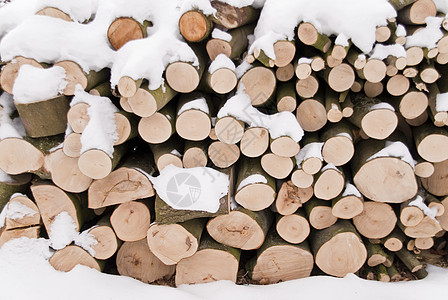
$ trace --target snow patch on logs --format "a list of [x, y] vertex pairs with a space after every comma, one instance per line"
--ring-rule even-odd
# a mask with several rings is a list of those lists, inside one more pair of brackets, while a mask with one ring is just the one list
[[348, 47], [349, 46], [349, 42], [347, 37], [342, 33], [338, 34], [335, 40], [335, 44], [338, 45], [340, 45], [344, 47]]
[[237, 91], [236, 95], [227, 100], [223, 107], [218, 111], [218, 118], [222, 118], [226, 116], [231, 116], [246, 123], [251, 127], [263, 127], [269, 130], [271, 138], [275, 139], [282, 136], [290, 136], [295, 142], [299, 142], [302, 138], [304, 134], [303, 130], [300, 126], [295, 116], [291, 112], [285, 111], [270, 115], [264, 114], [254, 107], [252, 106], [250, 97], [245, 93], [244, 86]]
[[196, 99], [188, 102], [183, 105], [182, 106], [179, 110], [177, 114], [178, 116], [182, 114], [183, 112], [188, 110], [193, 109], [199, 110], [207, 114], [209, 114], [209, 108], [205, 99], [206, 98], [201, 97], [201, 98]]
[[57, 215], [51, 225], [50, 229], [48, 233], [50, 242], [53, 249], [58, 250], [62, 249], [71, 243], [78, 235], [77, 227], [75, 222], [71, 216], [67, 212], [63, 211]]
[[243, 188], [248, 185], [252, 184], [261, 183], [267, 183], [267, 180], [263, 175], [259, 174], [252, 174], [241, 181], [236, 190], [237, 191], [241, 190]]
[[321, 33], [328, 35], [338, 35], [342, 33], [356, 45], [361, 50], [365, 53], [369, 53], [375, 42], [375, 27], [387, 25], [387, 20], [396, 16], [396, 12], [387, 0], [348, 0], [344, 1], [344, 5], [337, 1], [325, 0], [300, 0], [296, 1], [282, 0], [267, 0], [261, 13], [255, 32], [255, 41], [249, 49], [249, 53], [253, 53], [256, 48], [263, 50], [270, 58], [275, 59], [272, 39], [277, 36], [279, 40], [284, 39], [293, 40], [295, 36], [294, 28], [302, 21], [312, 23], [317, 29]]
[[103, 151], [113, 158], [114, 147], [113, 146], [118, 139], [118, 135], [116, 129], [115, 114], [118, 110], [109, 98], [92, 95], [84, 91], [79, 86], [76, 90], [75, 95], [71, 103], [72, 107], [79, 103], [86, 103], [90, 106], [88, 109], [88, 114], [90, 119], [82, 134], [81, 139], [82, 146], [81, 150], [81, 154], [92, 149], [98, 149]]
[[67, 85], [65, 68], [56, 66], [46, 69], [39, 68], [26, 64], [21, 66], [17, 77], [14, 83], [13, 92], [15, 102], [23, 104], [36, 102], [53, 98], [62, 94]]
[[385, 144], [385, 148], [384, 148], [373, 155], [367, 159], [367, 162], [376, 158], [381, 157], [394, 157], [399, 158], [403, 161], [407, 163], [408, 163], [414, 170], [416, 162], [413, 158], [407, 146], [401, 142], [397, 141], [396, 142], [386, 141]]
[[345, 188], [344, 193], [343, 191], [342, 197], [349, 196], [349, 195], [353, 195], [359, 198], [362, 198], [362, 196], [358, 189], [352, 184], [348, 182], [347, 181]]
[[13, 177], [12, 178], [9, 174], [5, 173], [1, 168], [0, 170], [0, 182], [3, 183], [12, 183], [16, 182]]
[[209, 73], [212, 74], [217, 70], [223, 68], [225, 68], [231, 70], [235, 72], [236, 70], [235, 66], [232, 60], [229, 58], [224, 54], [219, 54], [211, 64], [208, 70]]
[[303, 161], [309, 158], [317, 158], [323, 161], [322, 150], [322, 148], [324, 144], [323, 142], [314, 142], [308, 144], [301, 148], [299, 152], [295, 157], [297, 166], [300, 168]]
[[386, 102], [380, 102], [382, 103], [375, 104], [370, 107], [370, 110], [385, 109], [392, 110], [390, 111], [395, 111], [394, 107], [390, 104]]
[[[18, 202], [14, 201], [15, 202], [10, 202], [6, 205], [5, 206], [0, 214], [0, 228], [4, 227], [6, 219], [17, 220], [19, 220], [27, 216], [32, 216], [38, 213], [38, 212], [31, 208]], [[10, 199], [13, 199], [15, 196], [22, 195], [17, 193], [17, 194], [12, 195]]]
[[167, 165], [160, 173], [157, 177], [148, 176], [159, 197], [170, 206], [175, 209], [182, 210], [186, 210], [205, 211], [213, 213], [217, 212], [220, 206], [220, 199], [228, 193], [229, 183], [229, 177], [228, 175], [208, 167], [198, 167], [185, 169], [177, 167], [173, 165]]
[[444, 111], [448, 111], [448, 93], [441, 93], [436, 95], [436, 111], [439, 112]]
[[219, 39], [229, 42], [231, 41], [232, 37], [230, 34], [225, 31], [221, 30], [217, 28], [214, 28], [211, 34], [212, 36], [212, 38]]
[[438, 42], [444, 35], [440, 27], [444, 19], [440, 17], [426, 17], [426, 27], [416, 32], [412, 35], [407, 37], [406, 48], [417, 46], [419, 47], [431, 49], [436, 47]]
[[13, 101], [13, 96], [5, 92], [0, 95], [0, 105], [3, 109], [0, 110], [0, 140], [7, 138], [23, 138], [25, 135], [25, 130], [22, 123], [20, 118], [11, 119], [10, 115], [16, 110]]
[[399, 57], [405, 57], [407, 56], [405, 48], [401, 45], [397, 44], [391, 45], [376, 44], [371, 53], [370, 56], [371, 59], [376, 59], [383, 60], [387, 58], [388, 56]]
[[93, 246], [98, 244], [98, 241], [94, 238], [96, 237], [89, 232], [89, 231], [95, 227], [97, 226], [94, 226], [82, 232], [74, 239], [74, 243], [82, 248], [87, 251], [90, 255], [95, 256], [96, 252]]
[[243, 61], [236, 67], [235, 72], [237, 76], [238, 79], [242, 77], [245, 73], [253, 67], [253, 65], [252, 65], [245, 60], [247, 59], [243, 59]]
[[421, 209], [425, 215], [429, 216], [430, 218], [434, 220], [438, 223], [438, 222], [435, 218], [437, 214], [438, 210], [436, 206], [431, 208], [430, 208], [424, 203], [424, 199], [419, 195], [418, 195], [407, 205], [417, 207]]

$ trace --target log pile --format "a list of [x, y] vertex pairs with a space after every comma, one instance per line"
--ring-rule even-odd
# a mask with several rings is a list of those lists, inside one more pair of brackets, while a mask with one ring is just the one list
[[[311, 23], [296, 24], [294, 40], [280, 39], [273, 44], [274, 53], [266, 53], [262, 48], [250, 48], [247, 36], [253, 33], [260, 18], [260, 9], [249, 6], [238, 8], [220, 1], [211, 1], [215, 15], [194, 8], [187, 10], [179, 18], [179, 31], [197, 57], [197, 62], [172, 61], [167, 65], [162, 86], [152, 90], [149, 79], [122, 76], [111, 89], [111, 69], [86, 72], [76, 61], [61, 61], [50, 64], [18, 55], [13, 60], [1, 62], [0, 133], [8, 127], [18, 128], [18, 119], [23, 125], [26, 135], [0, 135], [0, 229], [0, 246], [12, 238], [48, 236], [55, 251], [49, 262], [56, 270], [69, 271], [78, 263], [102, 271], [128, 276], [150, 283], [173, 277], [175, 285], [199, 283], [221, 280], [239, 281], [238, 274], [247, 273], [253, 283], [265, 284], [301, 278], [320, 273], [341, 277], [351, 273], [381, 281], [400, 281], [405, 273], [419, 279], [426, 277], [425, 264], [415, 256], [423, 250], [447, 254], [448, 206], [448, 106], [443, 104], [448, 82], [448, 20], [443, 18], [440, 37], [434, 47], [406, 46], [406, 40], [415, 32], [426, 29], [425, 18], [437, 16], [437, 8], [432, 0], [390, 1], [398, 15], [375, 30], [376, 46], [404, 45], [405, 55], [378, 57], [364, 54], [351, 40], [341, 44], [337, 36], [323, 34]], [[169, 165], [187, 169], [218, 170], [229, 178], [228, 194], [221, 198], [217, 211], [174, 209], [155, 189], [153, 180]], [[15, 91], [24, 65], [41, 72], [58, 67], [64, 69], [67, 84], [58, 96], [24, 104]], [[114, 20], [105, 33], [113, 50], [127, 49], [137, 40], [143, 40], [151, 33], [152, 21], [121, 17]], [[270, 125], [291, 124], [289, 116], [305, 131], [302, 138], [289, 133], [276, 134]], [[96, 145], [91, 131], [104, 124], [104, 136], [115, 136], [108, 149]], [[72, 23], [70, 15], [53, 6], [37, 12], [44, 18], [58, 18]], [[236, 114], [228, 106], [232, 99], [251, 101]], [[70, 231], [61, 233], [60, 227], [68, 222]], [[236, 70], [235, 65], [247, 65], [247, 71]], [[106, 120], [97, 115], [97, 111], [110, 117]]]

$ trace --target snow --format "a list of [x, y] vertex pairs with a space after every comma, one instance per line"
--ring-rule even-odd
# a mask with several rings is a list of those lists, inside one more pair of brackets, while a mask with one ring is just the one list
[[193, 109], [199, 110], [207, 114], [209, 114], [209, 108], [205, 98], [201, 97], [201, 98], [196, 99], [188, 102], [182, 105], [177, 114], [178, 115], [179, 115], [188, 110]]
[[78, 235], [77, 226], [75, 222], [71, 216], [65, 211], [63, 211], [56, 216], [51, 224], [50, 229], [48, 233], [51, 246], [53, 249], [58, 250], [62, 249], [71, 243]]
[[405, 26], [401, 25], [403, 24], [398, 24], [396, 29], [395, 33], [397, 37], [402, 37], [407, 35]]
[[439, 112], [444, 111], [448, 111], [448, 93], [441, 93], [436, 95], [436, 111]]
[[341, 132], [336, 135], [337, 136], [341, 136], [346, 137], [351, 140], [353, 140], [352, 136], [348, 133], [346, 132]]
[[328, 170], [332, 169], [337, 171], [342, 174], [343, 174], [341, 170], [336, 167], [333, 163], [328, 163], [328, 164], [324, 166], [321, 170], [322, 173], [326, 171], [327, 170]]
[[311, 64], [313, 60], [310, 58], [302, 57], [298, 59], [298, 64]]
[[431, 49], [436, 47], [439, 40], [444, 36], [443, 32], [440, 27], [443, 21], [443, 17], [428, 17], [425, 19], [426, 23], [426, 27], [422, 29], [417, 31], [412, 35], [407, 37], [406, 44], [406, 49], [414, 46]]
[[98, 244], [98, 242], [95, 238], [95, 236], [88, 232], [93, 228], [97, 226], [94, 226], [82, 232], [79, 235], [78, 234], [74, 240], [75, 245], [77, 245], [81, 247], [85, 250], [91, 255], [94, 256], [96, 252], [93, 248], [94, 245]]
[[322, 149], [322, 148], [324, 144], [323, 142], [314, 142], [308, 144], [301, 148], [299, 152], [295, 157], [297, 166], [300, 168], [301, 165], [303, 161], [309, 158], [313, 158], [314, 157], [319, 159], [323, 162]]
[[348, 182], [347, 182], [345, 186], [344, 193], [343, 191], [342, 197], [349, 196], [349, 195], [353, 195], [359, 198], [363, 198], [361, 194], [357, 188], [352, 184]]
[[346, 36], [342, 33], [341, 33], [339, 34], [338, 34], [335, 40], [335, 45], [340, 45], [344, 47], [348, 47], [349, 46], [349, 42]]
[[[17, 201], [12, 201], [7, 203], [0, 214], [0, 228], [1, 228], [5, 225], [5, 221], [6, 219], [15, 220], [19, 220], [27, 216], [32, 216], [38, 213], [39, 212]], [[16, 196], [12, 195], [10, 199], [12, 199]]]
[[182, 157], [183, 156], [177, 149], [173, 149], [170, 153], [178, 157]]
[[229, 42], [231, 41], [232, 37], [230, 34], [225, 31], [221, 30], [217, 28], [214, 28], [212, 32], [212, 38], [216, 39], [220, 39]]
[[230, 198], [230, 209], [231, 211], [236, 210], [239, 206], [234, 197], [232, 195]]
[[253, 174], [249, 176], [242, 180], [238, 186], [236, 191], [238, 191], [247, 186], [251, 184], [262, 183], [267, 183], [267, 180], [263, 175], [259, 174]]
[[0, 182], [3, 183], [12, 183], [16, 182], [13, 177], [12, 178], [9, 174], [5, 173], [1, 168], [0, 170]]
[[386, 141], [385, 144], [385, 148], [384, 148], [373, 155], [365, 161], [369, 161], [376, 158], [383, 157], [394, 157], [398, 158], [407, 163], [413, 168], [415, 167], [416, 162], [413, 158], [407, 146], [401, 142], [399, 141], [391, 142], [393, 141]]
[[11, 119], [11, 115], [16, 111], [13, 101], [13, 96], [5, 92], [0, 95], [0, 105], [3, 109], [0, 109], [0, 140], [7, 138], [23, 138], [25, 135], [25, 130], [21, 122], [20, 118]]
[[299, 142], [303, 136], [304, 133], [298, 122], [296, 117], [292, 113], [287, 111], [281, 112], [271, 115], [264, 114], [252, 106], [250, 97], [244, 92], [244, 87], [242, 84], [236, 94], [236, 95], [227, 100], [223, 107], [218, 112], [218, 118], [222, 118], [226, 116], [231, 116], [246, 123], [251, 127], [263, 127], [267, 129], [273, 139], [283, 136], [290, 136], [295, 142]]
[[247, 62], [245, 58], [244, 58], [242, 62], [236, 67], [235, 72], [237, 76], [238, 79], [242, 77], [247, 71], [253, 67], [252, 65]]
[[211, 75], [212, 74], [217, 70], [223, 68], [225, 68], [235, 72], [235, 65], [232, 60], [225, 55], [223, 54], [219, 54], [212, 62], [209, 67], [208, 71]]
[[445, 0], [433, 0], [437, 8], [437, 11], [447, 14], [448, 14], [448, 2]]
[[377, 59], [382, 60], [386, 59], [388, 56], [399, 57], [405, 57], [407, 56], [405, 48], [401, 45], [397, 44], [392, 45], [388, 45], [376, 44], [370, 55], [371, 60], [372, 59]]
[[56, 66], [46, 69], [36, 67], [27, 64], [21, 66], [16, 79], [14, 83], [13, 92], [15, 102], [23, 104], [36, 102], [53, 98], [61, 94], [67, 85], [65, 68]]
[[429, 216], [429, 217], [437, 222], [439, 222], [435, 219], [438, 210], [437, 207], [429, 208], [424, 202], [424, 200], [422, 196], [418, 195], [411, 201], [410, 201], [408, 205], [417, 207], [421, 209], [425, 215]]
[[228, 193], [229, 183], [229, 176], [214, 169], [206, 167], [198, 167], [185, 169], [177, 167], [173, 165], [169, 165], [161, 171], [159, 176], [155, 177], [149, 177], [159, 197], [174, 209], [204, 211], [214, 213], [218, 211], [220, 204], [220, 199]]
[[183, 285], [175, 289], [168, 287], [145, 284], [129, 277], [105, 274], [84, 266], [79, 265], [69, 272], [61, 272], [54, 270], [48, 261], [53, 252], [49, 246], [48, 240], [21, 238], [6, 243], [0, 250], [0, 287], [3, 299], [25, 300], [30, 298], [30, 294], [36, 300], [51, 299], [64, 299], [68, 300], [91, 299], [107, 299], [112, 300], [129, 299], [147, 299], [149, 294], [153, 299], [177, 299], [181, 300], [200, 299], [276, 299], [280, 294], [283, 299], [309, 298], [316, 299], [374, 300], [381, 299], [390, 299], [391, 295], [399, 295], [398, 299], [444, 299], [446, 295], [446, 282], [448, 282], [448, 270], [429, 265], [427, 269], [429, 274], [425, 279], [418, 281], [406, 281], [394, 283], [386, 283], [361, 279], [353, 274], [349, 274], [343, 278], [338, 278], [327, 276], [316, 276], [269, 285], [237, 285], [229, 281], [220, 281], [206, 284], [192, 285]]
[[273, 47], [273, 43], [277, 41], [286, 39], [293, 40], [295, 36], [295, 29], [300, 22], [309, 22], [313, 24], [318, 31], [329, 36], [342, 34], [363, 52], [369, 54], [375, 42], [375, 31], [378, 26], [384, 26], [388, 24], [387, 20], [396, 16], [396, 12], [387, 0], [344, 0], [340, 1], [324, 0], [298, 0], [294, 1], [286, 0], [267, 0], [263, 8], [257, 25], [255, 29], [255, 41], [249, 49], [250, 54], [257, 48], [264, 51], [270, 58], [275, 59]]
[[115, 114], [118, 110], [109, 98], [92, 95], [82, 90], [81, 86], [77, 84], [74, 97], [70, 105], [73, 106], [79, 103], [86, 103], [90, 106], [88, 109], [89, 121], [81, 136], [81, 144], [82, 142], [81, 154], [92, 149], [98, 149], [103, 151], [109, 155], [112, 159], [114, 150], [114, 142], [118, 140], [118, 134], [116, 130]]
[[386, 102], [380, 102], [380, 103], [372, 105], [370, 108], [371, 112], [373, 110], [383, 109], [392, 110], [390, 111], [395, 111], [394, 107], [390, 104]]

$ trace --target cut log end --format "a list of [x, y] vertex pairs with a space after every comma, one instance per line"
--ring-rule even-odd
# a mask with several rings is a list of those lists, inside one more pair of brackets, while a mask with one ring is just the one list
[[228, 93], [234, 89], [237, 84], [237, 77], [235, 73], [231, 70], [226, 68], [222, 68], [217, 70], [211, 75], [210, 81], [210, 85], [213, 90], [214, 91], [219, 94], [224, 94]]
[[330, 87], [334, 90], [338, 92], [343, 92], [350, 89], [353, 84], [355, 80], [355, 74], [352, 67], [345, 63], [343, 63], [331, 69], [331, 70], [328, 76], [328, 83]]
[[273, 94], [276, 86], [276, 78], [274, 73], [271, 69], [263, 67], [254, 67], [248, 71], [240, 78], [239, 87], [242, 83], [245, 87], [245, 91], [250, 98], [253, 106], [258, 106], [262, 105], [268, 101]]
[[266, 151], [269, 146], [269, 133], [267, 129], [260, 127], [254, 127], [252, 128], [248, 128], [244, 133], [242, 139], [241, 137], [240, 146], [241, 152], [248, 157], [258, 157], [262, 155]]
[[303, 216], [296, 214], [291, 214], [293, 215], [284, 216], [279, 219], [276, 225], [276, 229], [279, 235], [286, 241], [290, 243], [296, 244], [301, 243], [307, 238], [310, 232], [310, 227], [307, 219]]
[[395, 131], [398, 124], [398, 118], [395, 112], [391, 110], [387, 109], [375, 109], [366, 114], [362, 120], [361, 125], [363, 130], [368, 136], [372, 138], [381, 140], [386, 138]]
[[345, 136], [336, 136], [332, 137], [325, 142], [322, 148], [322, 155], [324, 159], [327, 163], [331, 163], [337, 166], [341, 166], [349, 162], [353, 156], [355, 151], [353, 141], [349, 138]]
[[134, 201], [130, 201], [121, 204], [115, 209], [110, 218], [111, 224], [119, 239], [125, 241], [137, 241], [142, 239], [146, 237], [151, 221], [151, 217], [149, 209], [144, 203]]
[[208, 20], [206, 16], [201, 13], [197, 11], [188, 11], [183, 13], [179, 20], [179, 28], [182, 35], [187, 41], [192, 42], [199, 42], [207, 37], [210, 31], [211, 27], [210, 21]]
[[195, 67], [188, 63], [182, 62], [174, 62], [169, 65], [166, 70], [166, 79], [170, 87], [176, 91], [182, 93], [189, 93], [195, 90], [198, 86], [200, 81], [200, 77], [198, 71]]
[[89, 150], [83, 153], [79, 158], [78, 162], [78, 166], [82, 173], [87, 176], [93, 179], [100, 179], [104, 178], [109, 175], [112, 170], [112, 161], [110, 157], [104, 152], [100, 150], [94, 149], [93, 150]]
[[242, 206], [247, 209], [254, 211], [259, 211], [264, 209], [270, 206], [274, 202], [275, 198], [275, 190], [267, 184], [259, 183], [254, 183], [246, 186], [237, 191], [235, 197], [235, 201]]
[[261, 164], [266, 173], [273, 177], [277, 179], [284, 179], [290, 174], [294, 167], [294, 162], [291, 158], [287, 157], [282, 157], [277, 155], [273, 153], [268, 153], [263, 155], [261, 159]]
[[172, 125], [169, 119], [161, 113], [157, 112], [152, 115], [148, 117], [142, 117], [138, 125], [138, 131], [141, 137], [147, 142], [153, 144], [157, 144], [162, 143], [168, 140], [174, 132], [173, 131]]
[[279, 156], [286, 157], [292, 157], [296, 155], [299, 151], [300, 149], [300, 145], [291, 138], [288, 136], [282, 136], [272, 141], [270, 147], [271, 151], [275, 154]]
[[227, 144], [235, 144], [241, 140], [243, 136], [244, 132], [244, 123], [232, 117], [227, 116], [218, 120], [215, 125], [215, 132], [219, 140]]
[[112, 228], [108, 226], [98, 226], [89, 230], [89, 234], [92, 234], [98, 243], [92, 246], [92, 248], [95, 252], [94, 257], [98, 259], [103, 260], [107, 259], [111, 257], [117, 252], [118, 246], [117, 238]]
[[342, 219], [351, 219], [356, 216], [362, 213], [364, 206], [363, 200], [360, 198], [353, 195], [343, 197], [332, 206], [332, 214], [336, 217]]
[[112, 47], [116, 50], [120, 49], [123, 45], [132, 40], [141, 39], [146, 36], [146, 32], [145, 32], [143, 27], [135, 20], [131, 18], [126, 17], [122, 17], [114, 20], [109, 27], [107, 32], [107, 36], [110, 43]]
[[15, 175], [31, 171], [35, 171], [40, 169], [44, 163], [44, 156], [42, 152], [29, 143], [22, 139], [16, 138], [7, 138], [0, 141], [0, 168], [5, 172], [12, 175]]
[[82, 89], [86, 89], [88, 83], [88, 79], [82, 69], [77, 63], [70, 61], [62, 61], [53, 65], [58, 66], [64, 68], [66, 74], [66, 78], [67, 84], [63, 92], [66, 96], [74, 95], [75, 91], [76, 85], [81, 84]]
[[397, 222], [397, 218], [392, 208], [389, 204], [385, 203], [375, 202], [371, 201], [369, 202], [365, 202], [363, 212], [353, 218], [353, 222], [356, 228], [360, 234], [368, 238], [374, 239], [378, 239], [383, 238], [390, 234], [393, 230]]
[[334, 198], [341, 193], [344, 187], [345, 182], [344, 181], [344, 176], [338, 171], [334, 169], [327, 169], [319, 176], [314, 185], [314, 192], [316, 197], [320, 199], [327, 200]]
[[72, 270], [78, 264], [86, 266], [101, 272], [101, 269], [97, 261], [87, 252], [81, 248], [77, 246], [68, 246], [63, 249], [56, 251], [50, 259], [49, 262], [55, 269], [59, 271], [68, 272]]
[[135, 80], [128, 76], [124, 76], [120, 78], [118, 82], [117, 87], [119, 93], [122, 97], [126, 97], [128, 98], [134, 96], [137, 91], [139, 87], [139, 85], [137, 85], [136, 80]]

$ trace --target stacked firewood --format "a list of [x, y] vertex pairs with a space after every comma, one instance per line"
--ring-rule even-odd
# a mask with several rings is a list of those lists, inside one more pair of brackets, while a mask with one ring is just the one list
[[[406, 46], [410, 35], [426, 28], [425, 18], [437, 16], [437, 8], [432, 0], [390, 1], [398, 16], [375, 30], [376, 47], [401, 46], [404, 52], [389, 52], [387, 56], [366, 55], [351, 42], [323, 34], [310, 22], [297, 23], [295, 40], [278, 40], [273, 46], [275, 57], [257, 48], [251, 50], [247, 36], [254, 33], [261, 10], [248, 5], [240, 8], [218, 1], [211, 1], [215, 15], [195, 9], [186, 10], [179, 18], [179, 31], [198, 58], [198, 63], [171, 60], [166, 68], [161, 86], [153, 91], [147, 78], [121, 77], [111, 90], [110, 69], [87, 72], [74, 61], [61, 61], [51, 65], [21, 56], [3, 63], [1, 74], [0, 129], [16, 125], [19, 116], [26, 132], [26, 137], [0, 135], [0, 206], [4, 220], [0, 230], [0, 245], [17, 237], [49, 237], [55, 251], [49, 262], [58, 270], [68, 271], [78, 264], [151, 282], [174, 276], [176, 285], [225, 280], [237, 281], [237, 276], [245, 271], [253, 282], [264, 284], [300, 278], [322, 273], [341, 277], [351, 273], [382, 281], [401, 281], [403, 271], [423, 279], [426, 275], [424, 263], [415, 257], [421, 250], [446, 254], [448, 222], [448, 106], [443, 106], [443, 94], [448, 91], [448, 21], [442, 22], [442, 34], [435, 47]], [[152, 181], [168, 165], [185, 168], [215, 169], [228, 176], [230, 185], [216, 212], [172, 208], [154, 189]], [[64, 68], [67, 84], [60, 96], [32, 103], [14, 102], [14, 108], [7, 105], [15, 95], [16, 81], [25, 65], [44, 71], [57, 67]], [[146, 38], [152, 21], [139, 22], [130, 17], [119, 17], [110, 24], [106, 35], [113, 50], [131, 45], [130, 41]], [[102, 121], [94, 112], [110, 110], [114, 140], [109, 150], [86, 146], [91, 133]], [[289, 123], [293, 115], [305, 134], [276, 134], [273, 129]], [[72, 21], [71, 16], [60, 9], [48, 7], [38, 11], [39, 15]], [[234, 103], [242, 103], [237, 114], [231, 109]], [[61, 231], [68, 219], [70, 231]]]

